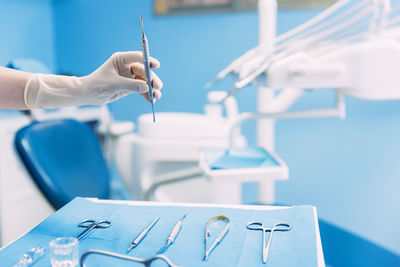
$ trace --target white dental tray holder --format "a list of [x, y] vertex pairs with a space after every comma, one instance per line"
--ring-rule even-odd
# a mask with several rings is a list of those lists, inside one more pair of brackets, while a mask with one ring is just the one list
[[266, 151], [271, 157], [274, 160], [278, 163], [278, 166], [272, 166], [244, 168], [218, 169], [212, 169], [210, 168], [206, 158], [206, 153], [207, 149], [202, 149], [200, 152], [200, 158], [199, 165], [203, 170], [206, 177], [211, 183], [218, 184], [221, 191], [220, 199], [228, 198], [232, 198], [232, 196], [227, 196], [226, 193], [232, 194], [241, 195], [242, 185], [243, 183], [268, 181], [285, 180], [289, 179], [289, 169], [285, 162], [278, 156], [274, 153]]

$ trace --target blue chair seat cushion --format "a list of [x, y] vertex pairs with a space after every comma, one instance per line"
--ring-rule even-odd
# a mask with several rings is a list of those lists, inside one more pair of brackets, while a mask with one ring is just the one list
[[36, 184], [56, 209], [61, 207], [77, 196], [88, 197], [109, 198], [109, 173], [101, 149], [98, 138], [90, 127], [84, 123], [70, 119], [64, 119], [62, 120], [57, 120], [38, 122], [34, 122], [18, 131], [15, 138], [15, 145], [19, 155]]

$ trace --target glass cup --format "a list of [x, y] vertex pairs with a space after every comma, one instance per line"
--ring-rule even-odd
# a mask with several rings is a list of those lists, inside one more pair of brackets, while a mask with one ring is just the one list
[[61, 237], [53, 240], [49, 243], [50, 253], [50, 260], [52, 267], [74, 267], [78, 265], [78, 261], [79, 257], [78, 251], [79, 243], [77, 239], [72, 237]]

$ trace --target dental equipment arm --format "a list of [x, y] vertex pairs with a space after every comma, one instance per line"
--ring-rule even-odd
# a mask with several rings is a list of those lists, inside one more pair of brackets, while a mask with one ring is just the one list
[[[263, 51], [258, 49], [259, 52], [250, 57], [243, 59], [244, 55], [236, 60], [240, 65], [235, 66], [235, 72], [238, 74], [239, 80], [235, 82], [234, 87], [227, 96], [235, 95], [239, 90], [252, 82], [258, 77], [269, 69], [272, 64], [296, 53], [304, 51], [310, 52], [328, 50], [324, 47], [336, 47], [339, 45], [345, 45], [350, 42], [353, 42], [361, 37], [365, 39], [371, 31], [370, 26], [373, 21], [380, 21], [372, 16], [375, 10], [372, 2], [364, 1], [350, 7], [337, 14], [335, 13], [348, 3], [348, 1], [341, 1], [316, 17], [292, 30], [277, 37], [276, 45], [272, 51]], [[357, 32], [357, 39], [353, 38]], [[387, 15], [386, 12], [381, 15]]]
[[203, 169], [197, 166], [190, 168], [176, 171], [165, 174], [158, 176], [155, 180], [160, 182], [153, 183], [147, 190], [145, 190], [144, 196], [144, 200], [149, 201], [154, 201], [155, 199], [155, 193], [157, 189], [163, 186], [181, 182], [200, 177], [203, 173]]
[[[258, 60], [258, 64], [254, 64], [254, 61], [243, 62], [242, 66], [237, 71], [241, 80], [235, 83], [235, 88], [239, 89], [247, 85], [264, 72], [267, 71], [271, 64], [295, 53], [303, 51], [309, 52], [314, 50], [319, 47], [324, 46], [328, 43], [337, 43], [339, 39], [346, 42], [346, 38], [351, 39], [355, 32], [360, 33], [369, 33], [369, 27], [372, 22], [368, 18], [372, 16], [374, 10], [372, 6], [367, 4], [369, 2], [361, 2], [356, 5], [348, 9], [328, 20], [322, 22], [314, 27], [304, 32], [302, 32], [293, 38], [281, 43], [277, 42], [273, 52], [266, 57], [265, 56]], [[368, 34], [364, 34], [364, 38], [368, 36]], [[277, 39], [280, 40], [279, 36]]]
[[[252, 82], [263, 73], [267, 72], [270, 78], [270, 67], [276, 62], [282, 61], [286, 58], [298, 53], [304, 52], [312, 55], [330, 52], [347, 45], [368, 40], [377, 36], [384, 36], [387, 31], [387, 26], [397, 23], [396, 18], [393, 18], [394, 13], [390, 8], [390, 0], [379, 0], [361, 1], [353, 5], [347, 0], [343, 0], [338, 2], [314, 18], [297, 27], [292, 30], [277, 37], [274, 48], [265, 50], [260, 48], [251, 50], [236, 60], [223, 71], [219, 74], [218, 78], [223, 78], [229, 72], [235, 72], [239, 80], [235, 82], [234, 87], [227, 95], [230, 96], [236, 94], [239, 90]], [[393, 35], [398, 35], [393, 30]], [[393, 17], [389, 20], [390, 15]]]
[[[146, 76], [143, 64], [143, 57], [141, 52], [119, 52], [114, 54], [100, 67], [90, 75], [82, 77], [42, 74], [34, 74], [30, 75], [25, 87], [24, 96], [25, 106], [31, 109], [41, 108], [46, 109], [74, 106], [87, 105], [100, 105], [112, 102], [131, 93], [140, 93], [148, 101], [150, 101], [147, 93], [149, 89], [145, 76]], [[161, 97], [160, 89], [162, 88], [162, 82], [153, 72], [151, 81], [155, 90], [153, 95], [156, 99]], [[161, 65], [156, 59], [151, 58], [150, 63], [152, 68], [157, 68]]]
[[303, 54], [303, 56], [288, 58], [276, 63], [269, 68], [268, 73], [268, 85], [273, 88], [284, 88], [288, 87], [301, 88], [336, 88], [340, 89], [345, 93], [362, 99], [379, 100], [393, 100], [400, 99], [400, 71], [399, 67], [400, 57], [400, 44], [398, 40], [387, 38], [378, 38], [363, 41], [340, 47], [325, 53], [314, 56], [309, 54]]
[[[322, 12], [318, 15], [297, 27], [277, 37], [276, 44], [283, 43], [288, 40], [293, 39], [300, 33], [311, 29], [317, 24], [342, 8], [350, 2], [350, 0], [343, 0], [339, 1], [334, 5]], [[262, 54], [262, 49], [259, 47], [255, 47], [247, 52], [243, 55], [235, 60], [224, 69], [217, 74], [213, 81], [209, 82], [206, 86], [208, 88], [210, 87], [218, 81], [224, 78], [232, 72], [238, 72], [238, 67], [246, 61], [254, 57], [260, 56], [260, 51]]]
[[230, 147], [235, 147], [234, 140], [236, 129], [243, 123], [249, 120], [272, 119], [291, 119], [314, 118], [326, 118], [330, 117], [345, 119], [345, 106], [344, 97], [341, 92], [336, 92], [336, 107], [331, 109], [304, 110], [300, 111], [293, 111], [283, 112], [269, 113], [249, 112], [241, 113], [237, 119], [231, 124], [229, 132], [230, 133], [229, 138]]

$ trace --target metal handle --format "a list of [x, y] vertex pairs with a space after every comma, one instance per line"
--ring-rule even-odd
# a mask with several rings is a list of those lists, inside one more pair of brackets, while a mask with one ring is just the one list
[[153, 122], [155, 123], [154, 103], [153, 98], [153, 92], [151, 76], [150, 61], [150, 56], [147, 38], [144, 32], [142, 15], [140, 16], [142, 31], [142, 42], [143, 60], [145, 71], [147, 81], [149, 88], [148, 94], [151, 104], [153, 116]]
[[79, 227], [84, 227], [88, 228], [86, 229], [76, 237], [78, 241], [88, 234], [89, 232], [95, 228], [106, 228], [110, 227], [111, 223], [110, 221], [104, 220], [96, 222], [95, 220], [83, 220], [79, 225]]
[[[263, 233], [263, 263], [266, 263], [268, 259], [270, 246], [271, 244], [274, 231], [288, 231], [292, 228], [291, 227], [289, 224], [285, 223], [278, 223], [274, 225], [273, 228], [264, 228]], [[265, 247], [265, 236], [267, 231], [270, 231], [270, 234], [267, 245]]]
[[182, 225], [182, 221], [181, 220], [177, 222], [173, 228], [167, 240], [172, 244], [175, 240], [180, 230]]
[[147, 234], [155, 224], [156, 224], [160, 217], [159, 216], [155, 218], [154, 221], [143, 230], [139, 234], [132, 243], [132, 245], [136, 245], [140, 243], [141, 241]]
[[150, 267], [150, 266], [153, 261], [157, 261], [161, 260], [166, 263], [169, 267], [180, 267], [172, 263], [172, 262], [167, 256], [163, 255], [157, 255], [153, 257], [148, 259], [144, 259], [125, 255], [112, 252], [108, 251], [98, 250], [89, 250], [85, 252], [81, 255], [80, 262], [80, 266], [82, 267], [86, 267], [85, 261], [88, 256], [92, 254], [107, 256], [118, 259], [140, 263], [143, 263], [146, 267]]
[[258, 222], [254, 221], [247, 224], [247, 229], [252, 230], [264, 230], [264, 227], [263, 227], [261, 222]]
[[262, 252], [263, 258], [263, 263], [266, 263], [268, 259], [270, 245], [271, 245], [272, 238], [274, 230], [275, 229], [272, 229], [269, 237], [267, 245], [265, 245], [266, 239], [266, 230], [263, 231], [263, 254]]
[[[89, 232], [95, 228], [96, 224], [94, 223], [89, 227], [86, 228], [88, 229], [85, 229], [82, 233], [77, 236], [77, 239], [78, 241], [88, 234]], [[85, 227], [84, 225], [83, 227]]]
[[278, 223], [273, 226], [275, 227], [273, 227], [275, 231], [288, 231], [292, 228], [291, 227], [289, 224], [285, 223]]
[[[274, 231], [288, 231], [292, 228], [291, 227], [288, 223], [277, 223], [271, 228], [264, 227], [262, 223], [257, 221], [252, 221], [254, 222], [249, 222], [247, 225], [247, 229], [252, 230], [261, 230], [263, 231], [262, 250], [262, 260], [264, 264], [268, 261], [269, 251], [271, 244]], [[268, 242], [266, 242], [266, 232], [270, 232]]]
[[[227, 217], [223, 215], [218, 215], [209, 219], [206, 225], [205, 234], [205, 255], [203, 259], [203, 260], [207, 260], [209, 256], [217, 245], [222, 241], [229, 230], [230, 224], [230, 219]], [[219, 220], [225, 222], [226, 224], [225, 228], [220, 232], [215, 240], [209, 249], [207, 250], [208, 237], [210, 236], [210, 232], [208, 228], [208, 225]]]

